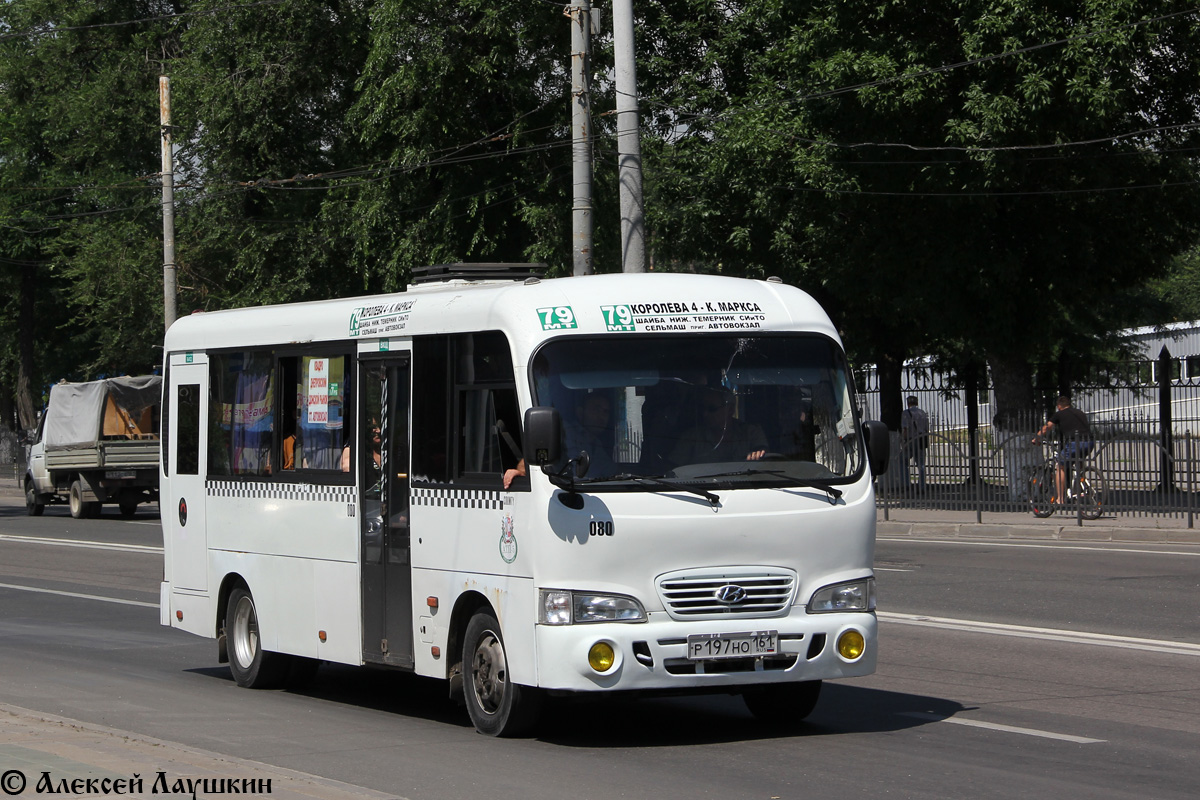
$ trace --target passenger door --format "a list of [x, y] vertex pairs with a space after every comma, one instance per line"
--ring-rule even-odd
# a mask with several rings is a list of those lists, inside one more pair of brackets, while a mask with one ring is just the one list
[[363, 653], [366, 661], [409, 667], [414, 665], [409, 518], [409, 473], [410, 363], [407, 355], [392, 354], [384, 359], [361, 362], [362, 407], [359, 415], [357, 461], [361, 519], [361, 556], [364, 630]]
[[167, 436], [161, 504], [161, 516], [167, 552], [168, 579], [174, 589], [207, 590], [208, 564], [206, 518], [205, 458], [208, 416], [208, 363], [203, 356], [191, 354], [172, 354], [168, 373]]

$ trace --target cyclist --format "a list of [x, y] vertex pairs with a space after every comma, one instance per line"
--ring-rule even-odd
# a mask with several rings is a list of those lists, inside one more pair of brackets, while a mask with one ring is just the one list
[[1068, 466], [1073, 461], [1080, 461], [1087, 456], [1093, 446], [1092, 435], [1088, 418], [1085, 412], [1071, 406], [1070, 399], [1064, 395], [1057, 399], [1056, 410], [1034, 437], [1033, 442], [1038, 445], [1042, 438], [1056, 427], [1062, 447], [1056, 457], [1056, 494], [1050, 501], [1055, 504], [1065, 499], [1068, 474]]

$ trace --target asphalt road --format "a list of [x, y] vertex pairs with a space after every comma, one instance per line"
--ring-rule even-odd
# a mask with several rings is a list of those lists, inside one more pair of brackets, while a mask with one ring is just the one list
[[1200, 547], [880, 540], [877, 550], [881, 616], [880, 669], [872, 678], [827, 683], [815, 714], [796, 730], [771, 729], [752, 719], [737, 698], [717, 697], [597, 701], [557, 705], [535, 739], [495, 740], [475, 734], [463, 712], [445, 699], [443, 684], [398, 673], [325, 666], [305, 692], [258, 692], [239, 689], [216, 661], [214, 643], [158, 625], [161, 532], [149, 510], [126, 522], [109, 509], [101, 520], [71, 520], [64, 509], [50, 508], [42, 518], [27, 518], [17, 498], [0, 498], [0, 702], [301, 771], [409, 798], [788, 798], [810, 798], [829, 793], [860, 797], [1192, 797], [1200, 777]]

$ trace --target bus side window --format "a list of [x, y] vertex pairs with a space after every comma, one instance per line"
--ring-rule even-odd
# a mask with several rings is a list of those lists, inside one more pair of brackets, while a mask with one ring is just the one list
[[210, 382], [209, 473], [215, 475], [270, 475], [270, 453], [274, 428], [274, 380], [273, 357], [270, 352], [248, 351], [217, 355], [211, 359]]
[[414, 339], [413, 454], [413, 478], [416, 482], [465, 484], [499, 489], [505, 469], [515, 468], [521, 458], [521, 423], [511, 356], [506, 337], [497, 330], [468, 334], [420, 337]]
[[199, 384], [187, 384], [177, 386], [177, 407], [176, 454], [175, 475], [195, 475], [199, 474], [200, 405]]

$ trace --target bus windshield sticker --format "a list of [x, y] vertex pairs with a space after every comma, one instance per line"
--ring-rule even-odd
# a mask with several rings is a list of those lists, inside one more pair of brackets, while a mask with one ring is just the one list
[[349, 324], [349, 333], [350, 337], [377, 336], [407, 329], [410, 313], [417, 300], [412, 299], [358, 308], [351, 313]]
[[515, 536], [513, 519], [510, 514], [505, 514], [501, 519], [501, 525], [502, 531], [499, 543], [499, 551], [502, 558], [506, 563], [511, 564], [516, 560], [518, 549], [517, 542]]
[[577, 329], [577, 322], [571, 306], [557, 306], [536, 309], [543, 331], [569, 329]]
[[760, 305], [754, 302], [719, 301], [707, 302], [680, 302], [637, 303], [601, 306], [600, 310], [604, 318], [606, 330], [610, 332], [717, 330], [760, 329], [767, 320]]

